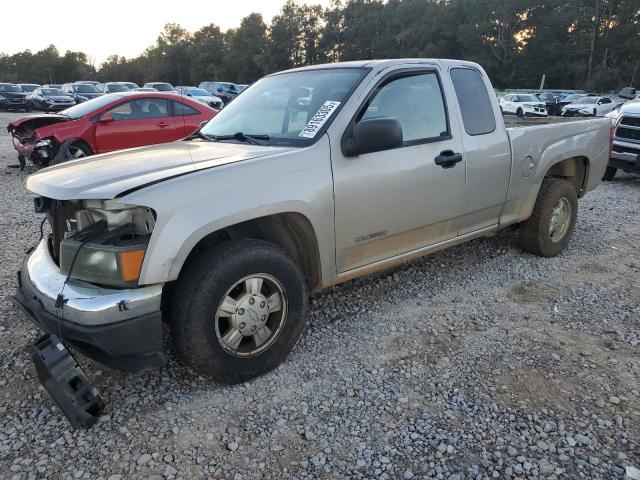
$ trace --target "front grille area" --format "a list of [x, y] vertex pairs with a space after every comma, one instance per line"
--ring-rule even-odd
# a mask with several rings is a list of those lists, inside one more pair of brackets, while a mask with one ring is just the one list
[[623, 116], [620, 123], [622, 125], [626, 125], [640, 127], [640, 117]]
[[614, 144], [612, 148], [613, 151], [619, 153], [627, 153], [639, 155], [640, 153], [640, 146], [636, 149], [623, 146]]
[[631, 140], [640, 141], [640, 128], [636, 129], [637, 128], [627, 128], [622, 126], [618, 126], [616, 130], [615, 136], [618, 138]]

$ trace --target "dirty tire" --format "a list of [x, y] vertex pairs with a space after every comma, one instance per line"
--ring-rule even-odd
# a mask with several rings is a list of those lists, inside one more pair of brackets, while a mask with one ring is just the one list
[[[575, 187], [567, 180], [555, 178], [545, 178], [542, 183], [531, 217], [520, 225], [519, 238], [519, 245], [526, 252], [540, 256], [549, 257], [558, 255], [566, 246], [570, 240], [577, 220], [578, 205]], [[560, 241], [554, 243], [551, 239], [549, 228], [554, 207], [561, 198], [566, 199], [571, 207], [571, 214], [568, 229]]]
[[615, 167], [607, 167], [602, 179], [605, 181], [612, 181], [614, 178], [617, 172], [617, 168]]
[[[229, 240], [200, 254], [186, 265], [179, 279], [169, 307], [170, 325], [177, 349], [184, 362], [199, 373], [222, 383], [231, 384], [243, 382], [268, 372], [282, 363], [298, 341], [307, 321], [308, 293], [305, 279], [299, 267], [280, 247], [264, 241], [252, 239]], [[278, 336], [267, 349], [249, 357], [239, 357], [226, 353], [216, 335], [215, 320], [217, 311], [228, 290], [237, 282], [245, 277], [259, 273], [269, 275], [280, 282], [286, 297], [286, 320]]]
[[524, 117], [524, 114], [522, 109], [520, 108], [518, 108], [516, 112], [516, 116], [521, 118]]

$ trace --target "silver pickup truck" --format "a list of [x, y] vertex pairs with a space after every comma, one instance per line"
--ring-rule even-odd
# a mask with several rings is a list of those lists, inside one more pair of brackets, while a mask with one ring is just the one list
[[409, 59], [351, 62], [302, 68], [270, 75], [252, 85], [191, 137], [179, 142], [100, 155], [50, 167], [29, 177], [26, 187], [36, 194], [36, 211], [47, 215], [51, 230], [28, 255], [20, 272], [16, 302], [43, 331], [60, 335], [62, 342], [107, 365], [131, 372], [165, 363], [162, 322], [167, 323], [182, 359], [197, 371], [224, 383], [242, 382], [277, 367], [295, 345], [305, 327], [309, 293], [512, 226], [519, 227], [519, 243], [526, 252], [547, 257], [559, 254], [571, 238], [578, 212], [577, 200], [599, 184], [609, 160], [611, 132], [609, 119], [525, 121], [506, 128], [489, 79], [479, 64], [454, 60]]

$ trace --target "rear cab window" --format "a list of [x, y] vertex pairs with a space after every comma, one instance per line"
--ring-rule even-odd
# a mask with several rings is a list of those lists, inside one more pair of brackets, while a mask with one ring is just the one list
[[477, 70], [470, 68], [460, 68], [451, 68], [450, 73], [460, 108], [464, 127], [467, 134], [472, 136], [492, 133], [496, 127], [496, 122], [494, 113], [490, 98], [481, 74]]

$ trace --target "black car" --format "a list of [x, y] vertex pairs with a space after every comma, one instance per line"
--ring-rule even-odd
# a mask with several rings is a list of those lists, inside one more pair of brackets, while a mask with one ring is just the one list
[[36, 89], [29, 98], [30, 103], [32, 108], [38, 109], [46, 112], [63, 110], [76, 104], [74, 98], [66, 94], [63, 90], [54, 88], [46, 88], [42, 87]]
[[545, 92], [536, 94], [537, 98], [541, 101], [545, 103], [545, 105], [548, 115], [560, 115], [560, 112], [557, 107], [558, 103], [557, 102], [558, 94], [550, 92]]
[[17, 85], [6, 83], [0, 83], [0, 110], [22, 110], [26, 112], [30, 110], [29, 105], [26, 99], [27, 94], [23, 93]]
[[91, 99], [96, 98], [105, 94], [99, 90], [94, 83], [83, 83], [77, 82], [75, 83], [70, 83], [64, 84], [62, 89], [64, 93], [72, 97], [77, 103], [81, 103]]

